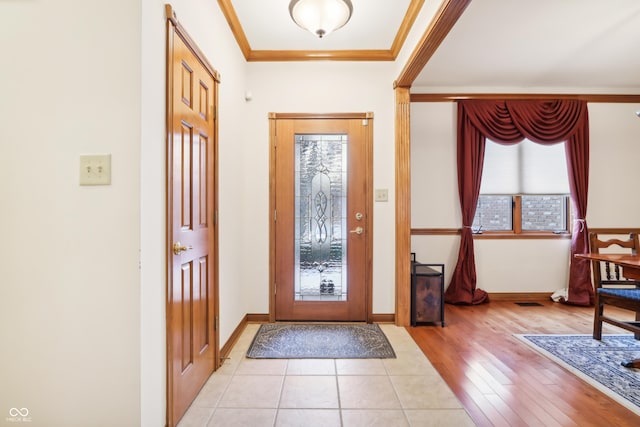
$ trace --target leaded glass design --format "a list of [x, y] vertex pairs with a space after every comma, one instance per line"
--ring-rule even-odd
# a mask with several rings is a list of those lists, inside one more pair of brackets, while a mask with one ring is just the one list
[[295, 135], [295, 210], [296, 214], [295, 227], [295, 300], [347, 300], [347, 266], [346, 262], [347, 236], [346, 226], [347, 164], [347, 135]]

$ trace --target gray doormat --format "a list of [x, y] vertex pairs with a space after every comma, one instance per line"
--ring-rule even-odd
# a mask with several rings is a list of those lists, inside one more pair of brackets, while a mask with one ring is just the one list
[[387, 338], [377, 324], [263, 324], [259, 329], [247, 353], [248, 358], [268, 358], [279, 359], [283, 358], [302, 359], [310, 358], [321, 359], [396, 358], [395, 353]]

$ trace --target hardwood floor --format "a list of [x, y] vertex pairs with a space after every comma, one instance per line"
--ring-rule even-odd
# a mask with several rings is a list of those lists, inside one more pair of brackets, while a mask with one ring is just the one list
[[[519, 341], [513, 334], [532, 333], [577, 334], [592, 333], [594, 308], [569, 306], [548, 301], [539, 301], [544, 307], [521, 307], [510, 301], [494, 301], [480, 306], [461, 306], [445, 305], [445, 327], [435, 326], [407, 327], [408, 331], [459, 399], [478, 426], [640, 426], [640, 417], [547, 358]], [[621, 329], [605, 326], [604, 333], [627, 333]]]

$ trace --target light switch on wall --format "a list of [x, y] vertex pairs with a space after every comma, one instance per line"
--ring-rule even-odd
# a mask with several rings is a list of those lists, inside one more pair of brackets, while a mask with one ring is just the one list
[[375, 201], [378, 202], [387, 202], [388, 200], [388, 190], [386, 189], [375, 189]]
[[80, 185], [111, 185], [111, 154], [101, 154], [99, 155], [81, 155], [80, 158], [80, 180], [79, 178]]

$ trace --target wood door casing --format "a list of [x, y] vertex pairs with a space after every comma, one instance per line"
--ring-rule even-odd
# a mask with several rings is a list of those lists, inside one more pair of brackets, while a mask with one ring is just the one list
[[173, 14], [167, 13], [169, 17], [167, 31], [167, 291], [167, 426], [176, 425], [218, 364], [217, 297], [217, 227], [215, 215], [217, 208], [217, 130], [215, 112], [217, 97], [217, 77], [195, 46], [175, 20]]
[[[312, 115], [271, 115], [272, 123], [271, 197], [272, 203], [271, 252], [272, 298], [270, 306], [272, 320], [365, 321], [370, 321], [371, 314], [372, 226], [372, 132], [373, 122], [371, 113], [361, 115], [353, 114], [323, 115], [316, 117]], [[348, 134], [348, 174], [347, 231], [363, 226], [364, 234], [347, 233], [347, 244], [349, 284], [347, 301], [319, 301], [307, 302], [294, 300], [294, 223], [295, 219], [294, 208], [295, 191], [294, 184], [294, 139], [296, 134]], [[363, 213], [363, 218], [359, 221], [355, 219], [356, 212]]]

